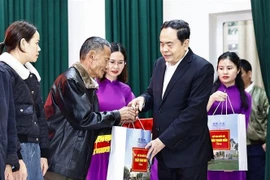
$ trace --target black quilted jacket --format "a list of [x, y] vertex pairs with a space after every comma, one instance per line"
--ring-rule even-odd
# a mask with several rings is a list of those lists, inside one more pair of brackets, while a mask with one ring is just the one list
[[[15, 72], [13, 68], [6, 64], [5, 63], [4, 67], [10, 74], [13, 89], [13, 93], [16, 115], [16, 121], [17, 131], [20, 143], [28, 143], [26, 142], [35, 143], [39, 143], [41, 151], [41, 157], [47, 158], [48, 154], [49, 141], [48, 138], [48, 126], [45, 117], [43, 103], [40, 92], [40, 83], [37, 79], [36, 74], [30, 73], [28, 78], [24, 80]], [[20, 152], [18, 151], [19, 158], [21, 158]]]

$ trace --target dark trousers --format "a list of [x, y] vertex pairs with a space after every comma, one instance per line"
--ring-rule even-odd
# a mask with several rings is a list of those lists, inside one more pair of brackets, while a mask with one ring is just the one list
[[56, 173], [47, 171], [46, 176], [45, 174], [44, 180], [73, 180], [73, 179], [66, 177]]
[[194, 167], [184, 168], [168, 168], [163, 161], [164, 160], [159, 160], [158, 163], [158, 174], [159, 180], [207, 180], [207, 163], [206, 163], [203, 165]]
[[248, 163], [247, 180], [264, 180], [265, 172], [265, 166], [266, 154], [262, 147], [262, 144], [256, 144], [254, 145], [248, 145], [247, 147]]

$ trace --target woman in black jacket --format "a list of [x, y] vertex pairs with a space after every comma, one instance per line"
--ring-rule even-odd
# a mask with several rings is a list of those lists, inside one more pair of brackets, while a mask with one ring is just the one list
[[0, 144], [0, 179], [11, 179], [12, 175], [12, 168], [13, 166], [13, 170], [18, 164], [17, 149], [17, 139], [16, 124], [14, 114], [15, 111], [13, 102], [11, 82], [10, 81], [8, 73], [3, 67], [1, 63], [0, 64], [0, 118], [0, 135], [1, 139]]
[[[19, 171], [12, 174], [17, 178], [18, 177], [25, 179], [28, 174], [28, 180], [42, 180], [48, 168], [48, 164], [47, 159], [49, 142], [48, 139], [48, 130], [47, 123], [45, 119], [43, 104], [40, 93], [40, 81], [41, 79], [37, 71], [30, 62], [36, 62], [39, 54], [40, 48], [38, 44], [40, 39], [40, 37], [36, 27], [29, 23], [24, 21], [16, 21], [7, 28], [4, 42], [0, 48], [0, 60], [4, 63], [3, 67], [9, 72], [9, 77], [12, 83], [16, 122], [19, 145], [21, 149], [18, 153], [20, 167]], [[5, 46], [7, 52], [2, 53]]]

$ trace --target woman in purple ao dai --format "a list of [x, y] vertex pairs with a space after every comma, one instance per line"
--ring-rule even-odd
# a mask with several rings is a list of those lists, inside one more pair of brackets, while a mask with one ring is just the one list
[[[218, 77], [214, 84], [213, 89], [214, 93], [210, 96], [209, 101], [207, 107], [208, 115], [219, 114], [244, 114], [246, 122], [246, 128], [251, 111], [251, 96], [247, 93], [246, 93], [244, 88], [244, 84], [241, 77], [240, 64], [240, 59], [236, 53], [232, 52], [225, 52], [218, 58], [218, 62], [217, 69]], [[208, 180], [246, 180], [246, 171], [235, 171], [231, 172], [217, 171], [208, 171]], [[231, 102], [229, 103], [225, 101]]]

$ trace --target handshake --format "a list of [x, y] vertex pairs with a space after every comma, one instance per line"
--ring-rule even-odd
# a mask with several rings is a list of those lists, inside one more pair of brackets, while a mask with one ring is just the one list
[[120, 109], [119, 110], [120, 115], [121, 117], [120, 124], [125, 123], [132, 123], [136, 121], [139, 111], [141, 111], [145, 101], [143, 97], [138, 97], [134, 99], [133, 99], [128, 105]]

